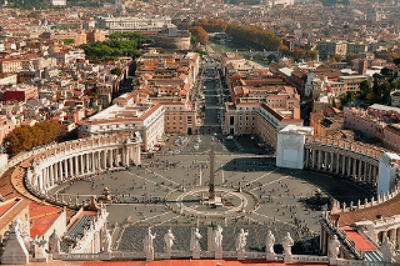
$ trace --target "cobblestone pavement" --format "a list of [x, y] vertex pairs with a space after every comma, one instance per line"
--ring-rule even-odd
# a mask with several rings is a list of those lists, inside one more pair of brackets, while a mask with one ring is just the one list
[[[239, 213], [236, 217], [224, 219], [226, 209], [237, 207], [241, 202], [240, 197], [230, 200], [234, 206], [221, 208], [221, 215], [205, 217], [204, 216], [194, 217], [166, 207], [165, 196], [183, 186], [188, 187], [186, 192], [191, 192], [190, 186], [200, 186], [200, 173], [202, 177], [201, 186], [207, 186], [209, 177], [209, 159], [206, 151], [212, 137], [208, 135], [201, 135], [200, 147], [198, 151], [187, 150], [186, 153], [174, 155], [160, 154], [151, 159], [144, 159], [142, 167], [131, 167], [129, 170], [102, 174], [90, 180], [78, 181], [63, 188], [59, 193], [68, 199], [74, 200], [77, 195], [80, 200], [88, 200], [91, 195], [101, 195], [107, 185], [116, 201], [108, 206], [109, 215], [109, 226], [113, 231], [114, 248], [121, 250], [141, 250], [145, 227], [152, 226], [157, 233], [156, 250], [162, 251], [162, 238], [165, 231], [171, 227], [177, 238], [175, 249], [188, 248], [189, 234], [193, 227], [200, 226], [204, 232], [206, 239], [210, 233], [207, 227], [217, 224], [224, 226], [224, 249], [229, 250], [233, 249], [235, 234], [241, 227], [249, 229], [249, 249], [263, 249], [265, 231], [269, 229], [276, 233], [277, 250], [281, 238], [288, 230], [297, 242], [297, 249], [303, 252], [316, 245], [313, 232], [319, 232], [320, 228], [319, 222], [321, 211], [306, 204], [304, 200], [313, 196], [316, 190], [320, 188], [323, 197], [332, 197], [348, 203], [371, 194], [351, 182], [343, 179], [338, 182], [338, 177], [307, 171], [279, 169], [274, 166], [274, 159], [266, 155], [258, 155], [256, 143], [250, 139], [239, 139], [238, 142], [247, 143], [243, 151], [239, 152], [237, 148], [227, 149], [224, 141], [214, 138], [216, 143], [215, 178], [217, 186], [222, 184], [237, 190], [239, 185], [254, 196], [260, 203], [257, 208], [253, 206], [244, 213]], [[201, 211], [208, 211], [206, 205], [199, 206], [199, 196], [183, 197], [178, 204]], [[211, 249], [204, 240], [204, 249]], [[218, 213], [219, 208], [210, 210]], [[186, 146], [194, 145], [191, 141]], [[197, 139], [195, 135], [190, 140]], [[172, 147], [167, 145], [166, 150]]]

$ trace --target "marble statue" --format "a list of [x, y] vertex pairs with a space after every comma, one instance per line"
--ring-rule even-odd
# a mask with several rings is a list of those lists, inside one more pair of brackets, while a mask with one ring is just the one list
[[104, 241], [104, 252], [106, 253], [110, 253], [111, 251], [112, 240], [111, 237], [110, 233], [108, 229], [105, 230]]
[[58, 234], [57, 235], [55, 228], [52, 234], [49, 238], [49, 247], [51, 252], [54, 253], [60, 253], [61, 249], [60, 247], [61, 239]]
[[382, 244], [381, 249], [383, 257], [383, 261], [386, 262], [392, 262], [393, 246], [393, 245], [387, 236], [386, 235], [386, 239], [384, 243]]
[[215, 231], [214, 230], [215, 238], [215, 243], [214, 241], [215, 245], [215, 249], [216, 251], [218, 250], [222, 250], [222, 248], [223, 234], [222, 236], [223, 229], [222, 227], [218, 225]]
[[272, 230], [269, 230], [267, 235], [266, 242], [266, 253], [269, 254], [275, 255], [274, 247], [275, 243], [275, 238], [271, 231]]
[[34, 257], [37, 259], [43, 259], [47, 261], [47, 255], [48, 255], [45, 249], [45, 244], [48, 242], [45, 240], [39, 240], [37, 235], [34, 239], [33, 241], [34, 251]]
[[293, 254], [292, 253], [291, 249], [294, 244], [294, 242], [292, 238], [291, 237], [289, 232], [288, 231], [282, 242], [282, 245], [284, 250], [284, 254], [285, 256], [289, 256]]
[[144, 249], [147, 261], [148, 260], [154, 260], [154, 247], [153, 242], [156, 236], [156, 234], [152, 234], [150, 226], [148, 229], [148, 233], [144, 240]]
[[25, 264], [29, 263], [29, 254], [20, 233], [20, 226], [21, 222], [18, 218], [15, 222], [10, 224], [8, 234], [9, 232], [8, 238], [5, 243], [3, 247], [3, 251], [1, 255], [1, 264]]
[[202, 238], [202, 236], [199, 231], [199, 228], [196, 228], [193, 232], [191, 237], [190, 244], [190, 250], [192, 253], [192, 257], [195, 258], [200, 258], [200, 253], [201, 249], [200, 245], [200, 241]]
[[328, 244], [328, 257], [334, 259], [338, 258], [338, 257], [340, 250], [340, 243], [338, 240], [336, 235], [331, 235]]
[[247, 240], [248, 232], [244, 231], [244, 229], [242, 228], [236, 240], [236, 251], [244, 253], [245, 252], [245, 248], [247, 243]]
[[169, 229], [167, 233], [164, 236], [165, 248], [165, 252], [167, 252], [170, 256], [172, 249], [172, 248], [174, 244], [175, 238], [173, 234], [171, 229]]

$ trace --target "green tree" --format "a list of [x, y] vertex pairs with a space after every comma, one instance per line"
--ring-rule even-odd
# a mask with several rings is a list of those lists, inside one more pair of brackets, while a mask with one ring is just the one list
[[64, 45], [68, 45], [76, 43], [75, 42], [75, 40], [73, 39], [63, 39], [63, 41]]
[[117, 67], [116, 67], [110, 71], [110, 73], [115, 75], [120, 76], [122, 72], [121, 68]]

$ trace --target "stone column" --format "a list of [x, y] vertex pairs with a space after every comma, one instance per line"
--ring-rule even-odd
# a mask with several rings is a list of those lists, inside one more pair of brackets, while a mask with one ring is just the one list
[[367, 182], [368, 173], [367, 169], [368, 171], [369, 164], [366, 162], [364, 162], [364, 166], [363, 181], [366, 182]]
[[115, 163], [114, 165], [114, 151], [112, 148], [110, 151], [110, 157], [111, 167], [114, 167]]
[[328, 166], [329, 168], [328, 161], [328, 152], [324, 151], [323, 154], [324, 152], [324, 170], [327, 171], [328, 171]]
[[340, 170], [340, 164], [339, 166], [340, 159], [340, 155], [338, 152], [336, 155], [336, 159], [335, 170], [336, 174], [339, 174]]
[[140, 165], [141, 163], [141, 156], [140, 151], [141, 153], [140, 146], [141, 145], [137, 145], [136, 147], [135, 145], [134, 152], [134, 161], [135, 165]]
[[348, 164], [347, 167], [347, 175], [350, 176], [351, 176], [351, 168], [352, 158], [351, 157], [347, 157]]
[[63, 168], [64, 172], [63, 176], [63, 180], [66, 180], [68, 175], [68, 166], [67, 161], [65, 158], [63, 161]]
[[56, 173], [57, 177], [57, 181], [58, 183], [61, 179], [62, 174], [60, 173], [62, 173], [61, 169], [62, 165], [61, 167], [61, 162], [59, 162], [61, 161], [57, 162], [57, 168], [56, 166], [57, 172], [56, 170], [57, 175]]
[[43, 170], [43, 189], [46, 190], [47, 190], [47, 182], [48, 176], [47, 178], [47, 173], [48, 171], [46, 166]]
[[86, 173], [90, 173], [91, 172], [90, 163], [90, 157], [89, 155], [91, 154], [87, 153], [85, 154], [86, 168]]
[[312, 152], [312, 159], [311, 168], [314, 169], [316, 168], [316, 150], [313, 149], [311, 152]]
[[84, 154], [80, 154], [79, 157], [80, 161], [80, 165], [81, 169], [80, 167], [81, 173], [80, 171], [81, 175], [84, 175], [85, 174], [84, 159]]
[[130, 147], [126, 147], [126, 157], [125, 155], [126, 159], [126, 166], [128, 166], [129, 168], [130, 164]]
[[54, 172], [53, 165], [50, 165], [49, 168], [49, 185], [51, 188], [54, 184]]
[[353, 164], [352, 165], [352, 175], [355, 180], [357, 179], [357, 166], [356, 168], [358, 160], [354, 158], [352, 160]]
[[342, 175], [345, 175], [346, 163], [346, 156], [344, 155], [342, 155]]
[[78, 155], [75, 155], [73, 158], [73, 163], [74, 169], [73, 174], [74, 172], [74, 176], [78, 176], [79, 174], [79, 170], [78, 159]]
[[332, 174], [334, 167], [334, 153], [332, 152], [330, 152], [330, 165], [329, 170]]
[[368, 183], [371, 184], [372, 182], [372, 172], [373, 166], [370, 164], [368, 164], [369, 168], [368, 175]]
[[107, 165], [106, 154], [106, 150], [103, 150], [102, 153], [102, 159], [103, 169], [107, 169]]
[[96, 169], [95, 162], [95, 152], [90, 153], [92, 154], [91, 158], [92, 156], [91, 166], [92, 164], [92, 170], [94, 173]]
[[306, 155], [305, 162], [305, 168], [309, 168], [310, 158], [309, 159], [310, 154], [310, 150], [308, 149], [306, 149], [306, 153], [305, 157]]
[[74, 175], [73, 161], [73, 157], [71, 157], [67, 160], [69, 160], [69, 164], [70, 168], [69, 169], [69, 173], [71, 177]]
[[363, 164], [362, 160], [359, 160], [358, 169], [358, 180], [361, 181], [362, 179], [362, 169], [363, 171], [362, 166], [362, 162]]
[[43, 188], [44, 173], [44, 169], [42, 169], [38, 172], [40, 172], [39, 179], [38, 177], [39, 185], [39, 190], [42, 191], [44, 187]]
[[321, 150], [318, 150], [318, 158], [317, 169], [320, 170], [321, 168], [321, 167], [322, 161], [321, 163], [322, 159], [322, 155], [321, 152], [322, 154]]

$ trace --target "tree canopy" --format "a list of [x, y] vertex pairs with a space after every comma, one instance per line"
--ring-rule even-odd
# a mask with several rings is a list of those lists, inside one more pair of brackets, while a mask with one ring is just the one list
[[84, 50], [86, 55], [91, 59], [100, 59], [104, 61], [111, 60], [117, 60], [121, 56], [129, 56], [133, 58], [141, 55], [141, 52], [138, 50], [146, 43], [152, 43], [153, 41], [146, 36], [142, 34], [138, 33], [114, 33], [108, 36], [110, 40], [99, 42], [100, 41], [90, 44], [86, 44], [79, 46]]
[[194, 40], [199, 42], [204, 45], [207, 45], [209, 41], [208, 33], [205, 31], [203, 27], [199, 26], [194, 26], [190, 28], [189, 29], [189, 30], [194, 38], [195, 36]]
[[35, 147], [55, 141], [60, 134], [60, 124], [56, 121], [51, 120], [37, 123], [33, 126], [24, 125], [16, 128], [7, 135], [4, 140], [4, 145], [8, 154], [10, 155], [14, 155], [22, 151], [30, 150]]

